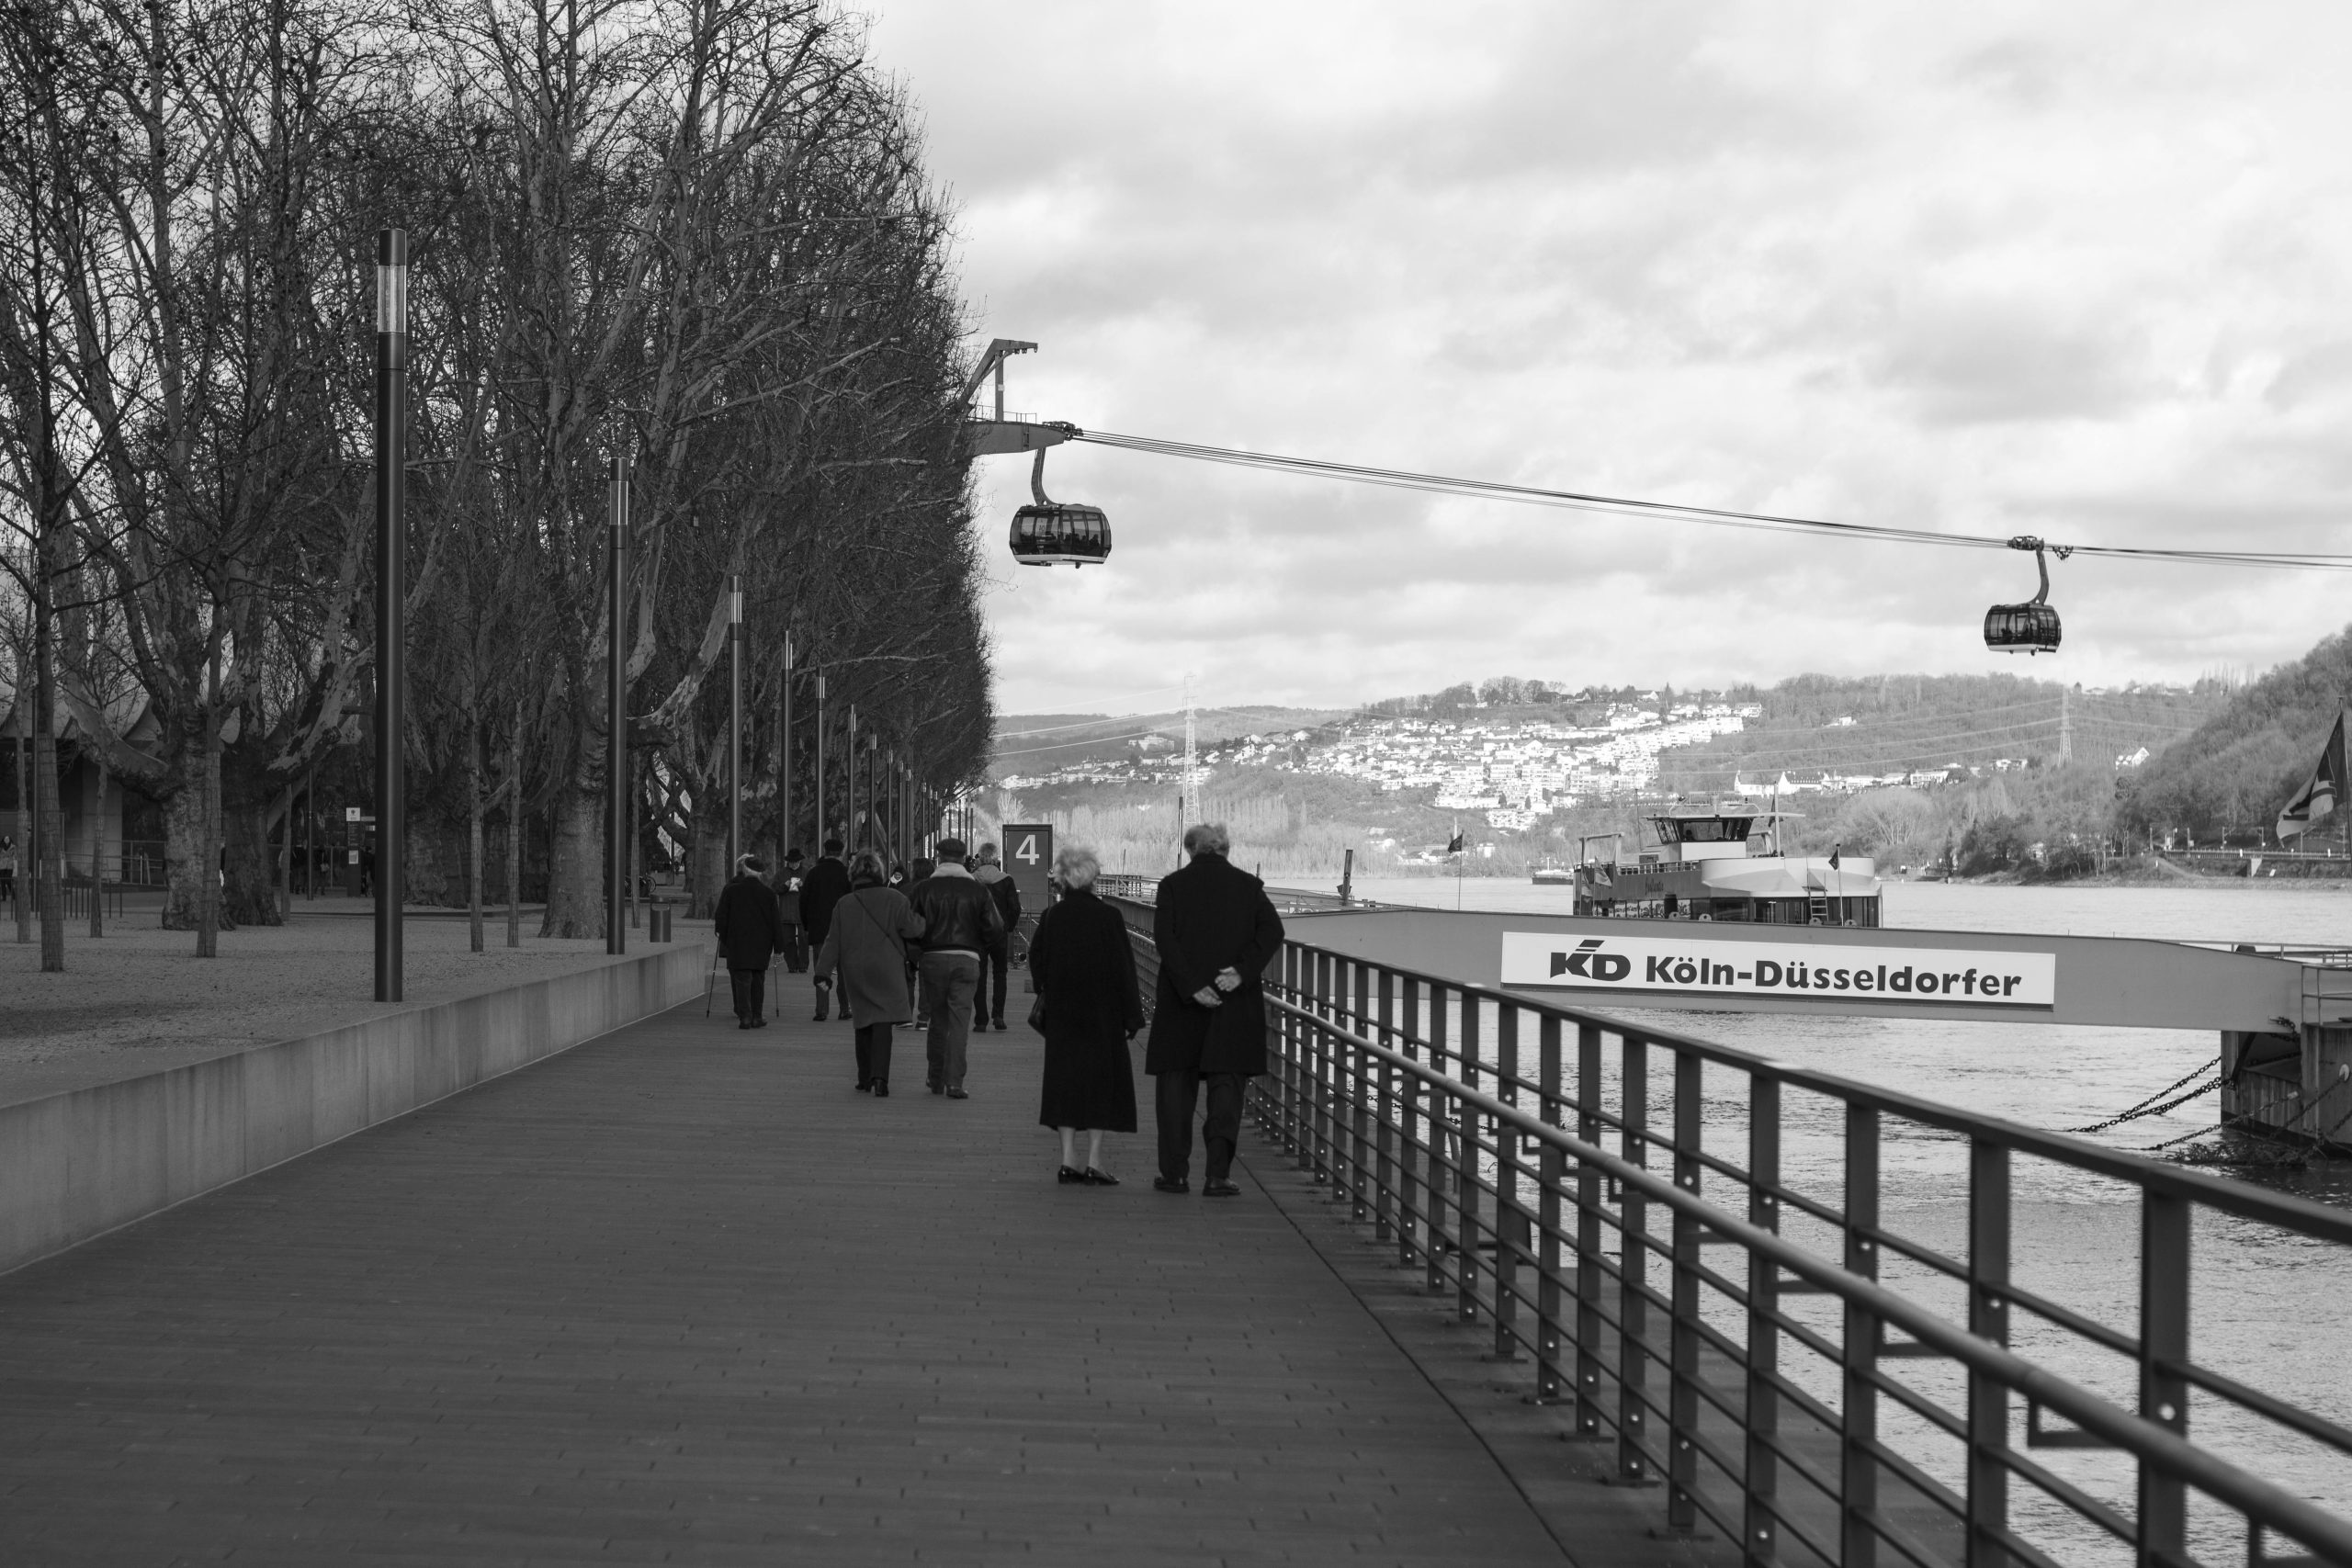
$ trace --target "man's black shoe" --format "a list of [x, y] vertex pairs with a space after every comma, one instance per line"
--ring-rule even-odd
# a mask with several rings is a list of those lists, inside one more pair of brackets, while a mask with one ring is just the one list
[[964, 1100], [968, 1098], [967, 1093], [961, 1086], [948, 1088], [945, 1091], [946, 1098], [957, 1100]]
[[1185, 1179], [1171, 1180], [1163, 1176], [1155, 1178], [1153, 1184], [1155, 1190], [1166, 1193], [1181, 1194], [1188, 1193], [1190, 1190], [1189, 1181]]
[[927, 1080], [926, 1086], [930, 1093], [933, 1095], [941, 1095], [944, 1091], [944, 1084], [937, 1080]]
[[1204, 1182], [1203, 1192], [1204, 1197], [1235, 1197], [1240, 1194], [1239, 1186], [1229, 1179], [1211, 1179]]

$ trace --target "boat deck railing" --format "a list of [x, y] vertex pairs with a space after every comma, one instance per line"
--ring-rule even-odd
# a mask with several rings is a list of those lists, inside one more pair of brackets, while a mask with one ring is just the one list
[[[2266, 1227], [2301, 1247], [2352, 1247], [2352, 1213], [1602, 1014], [1544, 1004], [1291, 941], [1268, 972], [1270, 1074], [1252, 1082], [1255, 1121], [1465, 1325], [1488, 1332], [1497, 1368], [1518, 1367], [1533, 1402], [1559, 1406], [1566, 1437], [1604, 1446], [1619, 1483], [1660, 1487], [1658, 1535], [1737, 1540], [1744, 1563], [2032, 1565], [2112, 1560], [2174, 1568], [2213, 1561], [2352, 1563], [2352, 1520], [2305, 1493], [2345, 1497], [2352, 1430], [2293, 1395], [2253, 1386], [2197, 1357], [2189, 1319], [2200, 1218]], [[2011, 1256], [2020, 1164], [2042, 1193], [2058, 1167], [2070, 1191], [2104, 1188], [2137, 1219], [2137, 1310], [2095, 1311], [2021, 1283]], [[1886, 1210], [1882, 1172], [1889, 1134], [1965, 1143], [1965, 1220], [1935, 1204]], [[1148, 908], [1125, 905], [1140, 964], [1156, 976]], [[1954, 1235], [1921, 1235], [1940, 1212]]]

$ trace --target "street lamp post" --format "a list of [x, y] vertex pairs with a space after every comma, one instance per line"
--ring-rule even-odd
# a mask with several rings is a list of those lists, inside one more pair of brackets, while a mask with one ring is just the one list
[[627, 952], [625, 907], [628, 892], [631, 815], [628, 806], [629, 757], [625, 649], [626, 574], [630, 480], [626, 457], [616, 455], [609, 467], [607, 572], [608, 603], [607, 892], [605, 914], [608, 954], [618, 955]]
[[797, 844], [792, 781], [793, 686], [795, 654], [792, 634], [787, 630], [784, 641], [779, 717], [778, 816], [778, 852], [787, 852]]
[[741, 704], [742, 596], [741, 574], [729, 575], [729, 655], [730, 659], [728, 775], [729, 779], [729, 803], [726, 877], [731, 877], [742, 852], [741, 832], [741, 768], [742, 761]]
[[860, 846], [857, 832], [856, 747], [857, 716], [854, 704], [849, 704], [846, 710], [843, 765], [843, 798], [842, 803], [845, 845], [852, 850]]
[[408, 333], [406, 236], [404, 230], [387, 228], [379, 235], [375, 435], [376, 568], [376, 633], [377, 863], [375, 883], [375, 998], [379, 1002], [401, 1002], [403, 991], [404, 815], [404, 512], [405, 392]]
[[814, 792], [815, 852], [821, 857], [827, 837], [826, 792], [827, 780], [825, 763], [827, 676], [820, 671], [815, 679], [815, 716], [812, 779]]

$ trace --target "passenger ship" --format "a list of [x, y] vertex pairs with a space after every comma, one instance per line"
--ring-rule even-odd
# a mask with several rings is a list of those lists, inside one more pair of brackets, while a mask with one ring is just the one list
[[[1582, 915], [1874, 928], [1880, 925], [1881, 885], [1871, 860], [1833, 852], [1829, 856], [1788, 856], [1779, 852], [1780, 823], [1787, 814], [1747, 806], [1696, 805], [1677, 801], [1645, 818], [1649, 825], [1632, 864], [1620, 855], [1623, 834], [1585, 838], [1574, 876], [1574, 914]], [[1597, 844], [1609, 847], [1606, 856], [1594, 853]]]

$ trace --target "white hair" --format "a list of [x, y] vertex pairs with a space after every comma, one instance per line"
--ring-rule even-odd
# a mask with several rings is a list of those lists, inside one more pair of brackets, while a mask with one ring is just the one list
[[1204, 853], [1227, 854], [1230, 849], [1230, 839], [1226, 825], [1220, 822], [1197, 824], [1186, 829], [1182, 843], [1187, 853], [1194, 855]]
[[1067, 888], [1079, 891], [1090, 887], [1100, 874], [1099, 857], [1091, 847], [1079, 843], [1066, 843], [1057, 847], [1053, 868], [1055, 877]]

